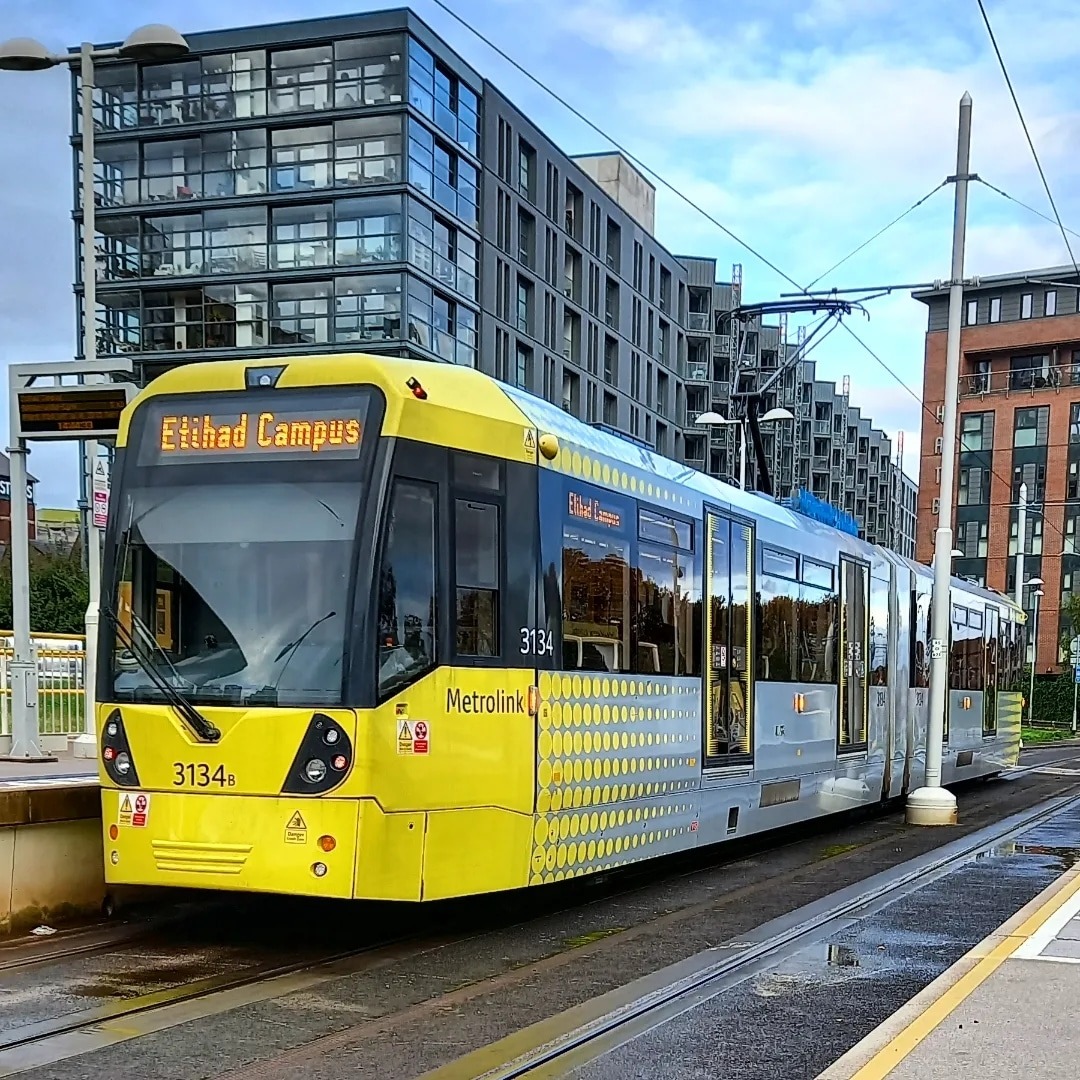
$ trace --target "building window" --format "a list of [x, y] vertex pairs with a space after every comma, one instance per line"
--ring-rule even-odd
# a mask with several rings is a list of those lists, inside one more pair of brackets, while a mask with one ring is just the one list
[[1029, 293], [1021, 294], [1020, 318], [1025, 319], [1031, 318], [1033, 313], [1033, 294]]
[[519, 137], [517, 187], [519, 194], [531, 202], [535, 202], [536, 180], [536, 151], [527, 143]]
[[977, 452], [988, 451], [992, 449], [993, 434], [993, 423], [994, 413], [966, 413], [961, 416], [960, 452]]
[[448, 136], [472, 154], [476, 154], [478, 142], [478, 98], [475, 92], [436, 62], [431, 54], [415, 40], [409, 39], [409, 103], [442, 130]]
[[477, 341], [477, 318], [475, 312], [461, 304], [449, 299], [419, 280], [410, 277], [408, 285], [408, 339], [446, 361], [475, 368]]
[[305, 191], [329, 187], [331, 183], [331, 161], [333, 154], [333, 129], [328, 125], [314, 127], [292, 128], [272, 131], [271, 167], [271, 190], [275, 192], [290, 191]]
[[273, 114], [321, 110], [329, 107], [331, 99], [330, 87], [332, 82], [333, 50], [329, 44], [315, 47], [288, 50], [272, 53], [270, 57], [269, 112]]
[[409, 215], [408, 262], [470, 300], [476, 300], [478, 268], [478, 246], [475, 240], [462, 231], [446, 223], [417, 201], [409, 200]]
[[989, 323], [996, 323], [1000, 321], [1001, 313], [1001, 299], [995, 297], [990, 300]]
[[[97, 207], [104, 208], [135, 204], [146, 200], [140, 193], [139, 144], [134, 142], [96, 143], [94, 162], [94, 188]], [[154, 148], [164, 144], [146, 143], [144, 147], [144, 155], [148, 160], [154, 153]]]
[[335, 282], [335, 315], [334, 338], [337, 343], [365, 343], [401, 340], [402, 281], [399, 274], [369, 274], [362, 276], [337, 278]]
[[328, 204], [303, 204], [298, 206], [275, 207], [272, 211], [271, 230], [270, 265], [274, 269], [305, 269], [328, 266], [331, 262], [332, 207]]
[[527, 390], [531, 383], [532, 369], [532, 350], [519, 342], [516, 347], [514, 379], [515, 385]]
[[974, 325], [977, 323], [978, 311], [978, 300], [968, 300], [966, 307], [966, 325]]
[[398, 262], [401, 258], [402, 209], [401, 196], [380, 196], [338, 201], [334, 206], [335, 219], [334, 230], [334, 263], [344, 266], [371, 265], [388, 262]]
[[340, 186], [364, 186], [397, 182], [400, 178], [401, 166], [401, 122], [398, 116], [360, 118], [338, 121], [335, 125], [335, 185]]
[[1056, 290], [1049, 290], [1045, 292], [1044, 301], [1044, 311], [1046, 316], [1051, 316], [1056, 315], [1057, 309], [1057, 294]]
[[535, 219], [529, 214], [523, 210], [519, 209], [518, 214], [518, 259], [526, 268], [535, 269], [536, 261], [536, 236]]
[[279, 346], [306, 346], [327, 344], [330, 339], [330, 307], [332, 290], [330, 282], [305, 282], [274, 285], [271, 294], [271, 344]]
[[531, 283], [526, 279], [519, 277], [517, 281], [516, 308], [516, 329], [520, 332], [531, 335], [532, 315], [532, 297], [533, 291]]
[[1011, 390], [1028, 390], [1045, 388], [1053, 383], [1049, 354], [1035, 354], [1037, 355], [1014, 356], [1010, 358], [1010, 367], [1009, 384]]
[[1045, 406], [1019, 408], [1014, 411], [1014, 447], [1046, 446], [1049, 408]]
[[959, 471], [958, 494], [958, 505], [982, 505], [986, 500], [983, 488], [983, 475], [985, 470], [980, 467], [961, 467]]
[[402, 101], [401, 39], [395, 36], [391, 37], [380, 36], [337, 41], [334, 46], [335, 60], [335, 106], [341, 108], [394, 104]]
[[[163, 290], [148, 290], [143, 296], [141, 348], [145, 351], [182, 351], [260, 346], [267, 345], [266, 331], [267, 293], [265, 284], [242, 284]], [[109, 297], [106, 303], [111, 306], [114, 298]], [[115, 313], [121, 315], [126, 311], [121, 308]], [[138, 316], [137, 301], [133, 315]], [[117, 328], [124, 329], [122, 321]]]
[[409, 126], [409, 182], [467, 224], [475, 226], [477, 222], [477, 171], [472, 164], [460, 158], [456, 152], [447, 149], [421, 124], [412, 119]]

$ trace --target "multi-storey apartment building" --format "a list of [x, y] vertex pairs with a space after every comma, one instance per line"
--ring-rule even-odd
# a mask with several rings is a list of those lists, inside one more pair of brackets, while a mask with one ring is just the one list
[[[705, 389], [709, 408], [730, 403], [729, 388], [775, 369], [790, 356], [779, 327], [755, 324], [739, 335], [723, 320], [738, 301], [738, 285], [716, 283], [715, 260], [674, 257], [655, 238], [655, 188], [620, 154], [569, 157], [408, 9], [187, 35], [191, 54], [171, 63], [111, 62], [99, 66], [96, 95], [97, 348], [127, 354], [144, 380], [178, 363], [197, 358], [360, 349], [470, 365], [554, 401], [582, 419], [724, 476], [735, 474], [730, 432], [717, 431], [708, 453], [687, 409], [688, 388]], [[810, 482], [808, 433], [800, 430], [767, 432], [780, 496]], [[851, 506], [869, 537], [885, 540], [867, 487], [864, 507]], [[801, 393], [805, 379], [788, 372], [782, 377]], [[796, 399], [778, 387], [778, 403]]]
[[[1062, 639], [1072, 628], [1060, 625], [1061, 603], [1080, 585], [1080, 558], [1076, 547], [1080, 507], [1080, 279], [1072, 266], [982, 278], [965, 289], [961, 341], [954, 545], [962, 554], [954, 562], [955, 571], [1014, 594], [1018, 543], [1024, 543], [1024, 580], [1041, 579], [1036, 671], [1055, 670], [1062, 658]], [[922, 431], [919, 515], [932, 522], [938, 510], [941, 456], [948, 303], [947, 288], [914, 293], [928, 307], [923, 396], [927, 411]], [[1020, 484], [1027, 483], [1029, 503], [1025, 536], [1017, 541]], [[932, 557], [933, 527], [920, 532], [917, 557], [924, 562]], [[1034, 608], [1034, 587], [1024, 587], [1023, 603], [1030, 616]]]

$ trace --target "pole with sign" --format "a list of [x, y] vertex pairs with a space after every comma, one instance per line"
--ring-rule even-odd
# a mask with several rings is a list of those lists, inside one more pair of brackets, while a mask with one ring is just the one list
[[1074, 695], [1071, 730], [1075, 734], [1077, 730], [1078, 722], [1077, 710], [1078, 700], [1078, 690], [1080, 690], [1080, 636], [1073, 638], [1070, 644], [1070, 657], [1074, 670]]
[[[118, 435], [121, 412], [138, 390], [131, 382], [65, 384], [63, 379], [88, 375], [109, 378], [115, 373], [131, 371], [130, 362], [119, 356], [98, 362], [74, 361], [9, 366], [10, 445], [9, 450], [11, 491], [23, 491], [27, 485], [27, 440], [113, 440]], [[37, 695], [37, 661], [30, 634], [29, 589], [29, 526], [26, 500], [11, 499], [12, 604], [13, 654], [10, 669], [12, 732], [10, 759], [25, 762], [42, 760]], [[86, 689], [88, 742], [95, 743], [93, 708], [94, 672], [90, 669], [96, 655], [96, 631], [88, 627]], [[99, 482], [96, 470], [93, 476], [95, 521], [99, 519], [99, 505], [107, 519], [108, 503], [108, 472]], [[99, 561], [90, 559], [91, 573], [99, 572]], [[102, 482], [104, 501], [97, 497]], [[90, 532], [100, 534], [92, 522]]]

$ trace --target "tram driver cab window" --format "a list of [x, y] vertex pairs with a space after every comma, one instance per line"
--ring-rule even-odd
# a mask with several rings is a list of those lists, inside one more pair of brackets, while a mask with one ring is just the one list
[[395, 484], [390, 504], [384, 552], [380, 568], [377, 619], [379, 697], [383, 698], [403, 688], [434, 667], [436, 663], [436, 544], [435, 521], [436, 491], [431, 485], [399, 480]]

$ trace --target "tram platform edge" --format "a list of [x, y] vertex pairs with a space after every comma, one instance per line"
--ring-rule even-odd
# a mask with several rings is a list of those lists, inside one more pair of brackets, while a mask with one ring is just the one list
[[1075, 1062], [1069, 1051], [1076, 1018], [1071, 1004], [1080, 992], [1080, 865], [1067, 871], [818, 1076], [817, 1080], [919, 1080], [953, 1079], [963, 1069], [981, 1076], [1006, 1076], [1021, 1072], [1030, 1080], [1075, 1076]]

